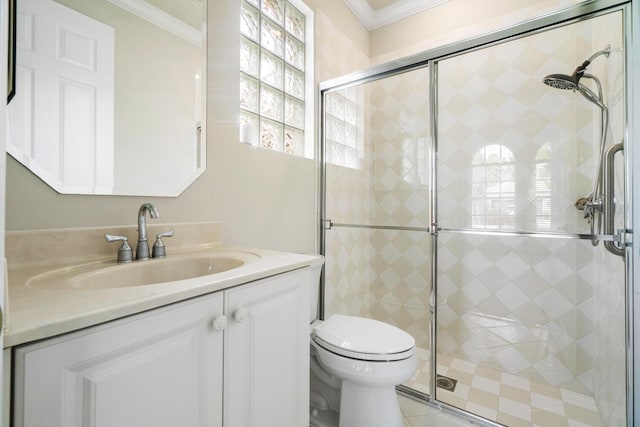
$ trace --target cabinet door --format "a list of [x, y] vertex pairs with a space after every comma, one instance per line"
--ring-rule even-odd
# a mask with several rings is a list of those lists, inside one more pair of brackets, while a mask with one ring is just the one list
[[222, 355], [223, 333], [214, 329], [212, 321], [223, 313], [223, 295], [219, 293], [155, 310], [58, 338], [16, 349], [15, 426], [105, 427], [222, 426]]
[[309, 269], [304, 269], [255, 282], [226, 292], [225, 309], [229, 322], [225, 338], [225, 376], [224, 426], [229, 427], [297, 427], [309, 425], [308, 411], [309, 403]]

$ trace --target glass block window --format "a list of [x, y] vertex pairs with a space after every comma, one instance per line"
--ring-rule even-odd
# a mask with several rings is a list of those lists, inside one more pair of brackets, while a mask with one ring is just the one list
[[240, 110], [241, 140], [266, 148], [300, 156], [313, 157], [312, 111], [313, 89], [311, 38], [313, 34], [311, 10], [299, 0], [242, 0], [240, 24], [241, 39], [240, 54]]
[[357, 91], [355, 87], [351, 87], [327, 94], [325, 98], [325, 156], [326, 162], [342, 166], [353, 168], [357, 168], [359, 159], [358, 150], [359, 146], [357, 136]]
[[535, 163], [535, 195], [536, 217], [536, 226], [540, 229], [551, 229], [551, 186], [552, 182], [551, 175], [551, 145], [547, 142], [540, 148], [536, 154]]
[[515, 172], [514, 157], [511, 151], [503, 145], [492, 144], [482, 147], [474, 156], [472, 162], [472, 228], [483, 229], [513, 229], [515, 217]]

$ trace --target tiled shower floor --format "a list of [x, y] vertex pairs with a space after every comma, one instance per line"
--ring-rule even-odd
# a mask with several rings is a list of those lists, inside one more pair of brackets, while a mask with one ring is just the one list
[[399, 401], [404, 423], [404, 427], [469, 427], [470, 424], [451, 415], [446, 414], [437, 409], [403, 396], [399, 396]]
[[[511, 427], [530, 427], [534, 426], [547, 427], [603, 427], [594, 399], [590, 396], [564, 389], [538, 383], [522, 377], [481, 367], [467, 361], [438, 354], [438, 373], [458, 380], [455, 390], [451, 392], [438, 388], [437, 393], [438, 400]], [[418, 349], [417, 353], [420, 361], [419, 370], [405, 385], [425, 393], [429, 393], [429, 352], [424, 349]]]

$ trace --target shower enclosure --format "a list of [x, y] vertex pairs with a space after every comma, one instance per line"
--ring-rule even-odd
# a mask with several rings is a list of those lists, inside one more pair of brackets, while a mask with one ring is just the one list
[[[399, 387], [401, 393], [430, 402], [481, 424], [517, 426], [618, 426], [633, 425], [633, 322], [632, 183], [632, 132], [639, 106], [633, 109], [631, 15], [639, 10], [637, 2], [592, 1], [508, 29], [444, 47], [323, 83], [321, 87], [320, 249], [326, 258], [323, 294], [324, 314], [339, 313], [370, 317], [395, 325], [413, 335], [421, 365], [413, 378]], [[581, 95], [557, 88], [572, 82]]]

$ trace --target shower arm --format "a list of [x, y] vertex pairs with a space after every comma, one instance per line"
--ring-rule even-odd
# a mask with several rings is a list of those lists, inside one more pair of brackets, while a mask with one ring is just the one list
[[609, 57], [611, 49], [609, 44], [602, 50], [597, 52], [592, 55], [580, 65], [575, 69], [574, 73], [577, 77], [577, 84], [581, 78], [585, 76], [585, 72], [588, 66], [598, 57], [602, 55]]
[[610, 55], [611, 49], [610, 45], [607, 45], [604, 49], [595, 53], [588, 58], [585, 62], [588, 65], [596, 58], [599, 56], [604, 55], [607, 57]]

